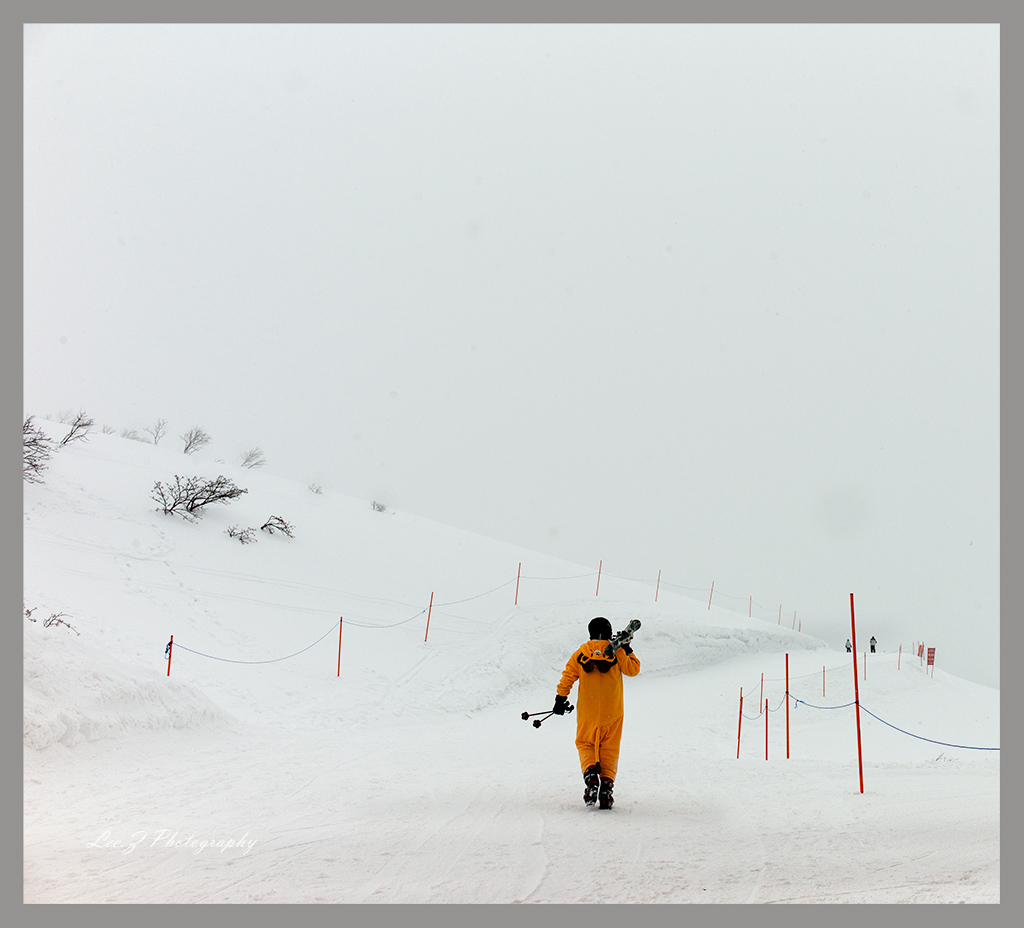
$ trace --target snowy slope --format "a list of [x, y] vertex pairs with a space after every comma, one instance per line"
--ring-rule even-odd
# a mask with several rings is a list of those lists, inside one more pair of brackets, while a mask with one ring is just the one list
[[[24, 486], [24, 601], [34, 620], [24, 621], [25, 901], [390, 902], [994, 902], [999, 900], [999, 751], [999, 712], [998, 692], [923, 667], [906, 653], [870, 655], [860, 683], [865, 789], [860, 793], [851, 659], [812, 637], [681, 596], [605, 572], [596, 597], [596, 572], [325, 490], [322, 494], [264, 472], [95, 433], [55, 454], [42, 484]], [[549, 719], [537, 730], [519, 715], [549, 708], [562, 667], [596, 614], [608, 615], [617, 629], [634, 615], [644, 623], [634, 642], [643, 670], [626, 684], [626, 723], [614, 811], [584, 810], [572, 717]], [[227, 475], [249, 492], [192, 524], [157, 511], [149, 491], [177, 474]], [[294, 525], [294, 538], [257, 530], [273, 514]], [[786, 755], [785, 654], [790, 655], [789, 759]], [[224, 530], [256, 526], [258, 542], [242, 545]], [[168, 678], [165, 648], [172, 634], [175, 646]], [[72, 628], [44, 620], [61, 612]], [[58, 438], [62, 425], [38, 423]]]

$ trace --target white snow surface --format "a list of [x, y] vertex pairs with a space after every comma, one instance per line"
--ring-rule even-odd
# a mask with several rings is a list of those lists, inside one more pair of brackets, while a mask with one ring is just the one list
[[[24, 690], [24, 901], [103, 903], [999, 903], [999, 750], [999, 719], [999, 692], [923, 666], [907, 642], [883, 642], [880, 654], [858, 654], [863, 793], [851, 657], [808, 635], [721, 608], [704, 598], [552, 558], [349, 497], [175, 449], [94, 433], [55, 452], [42, 482], [24, 487]], [[633, 642], [642, 672], [624, 680], [626, 715], [613, 810], [586, 809], [571, 714], [532, 725], [521, 713], [550, 710], [561, 671], [594, 615], [606, 615], [617, 630], [634, 616], [643, 623]], [[228, 476], [249, 492], [193, 524], [158, 511], [150, 491], [175, 475]], [[293, 525], [295, 537], [258, 530], [273, 514]], [[225, 533], [232, 526], [257, 528], [257, 542], [243, 545]], [[859, 652], [872, 632], [870, 616], [857, 616]], [[58, 440], [67, 426], [36, 420]], [[847, 590], [835, 607], [850, 612]], [[174, 635], [169, 677], [165, 648]]]

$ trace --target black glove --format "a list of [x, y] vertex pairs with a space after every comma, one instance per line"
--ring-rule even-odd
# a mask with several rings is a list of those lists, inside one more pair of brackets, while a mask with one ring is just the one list
[[633, 653], [633, 649], [631, 647], [629, 643], [623, 643], [622, 648], [626, 653], [628, 655]]
[[565, 715], [567, 703], [568, 702], [567, 697], [560, 695], [556, 695], [553, 710], [554, 714], [561, 715]]

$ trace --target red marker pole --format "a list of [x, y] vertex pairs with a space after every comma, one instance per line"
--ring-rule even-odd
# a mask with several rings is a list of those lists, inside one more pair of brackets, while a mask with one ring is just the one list
[[602, 568], [603, 564], [603, 560], [599, 560], [599, 569], [597, 579], [597, 587], [595, 591], [595, 596], [597, 596], [599, 592], [599, 588]]
[[742, 721], [742, 716], [743, 694], [742, 687], [740, 687], [739, 712], [739, 716], [737, 738], [737, 751], [736, 756], [739, 760], [740, 752], [740, 740]]
[[854, 604], [854, 594], [851, 592], [850, 596], [853, 669], [854, 680], [857, 738], [858, 761], [861, 795], [864, 791], [861, 734], [859, 697], [859, 687], [856, 660], [856, 638]]
[[713, 597], [714, 582], [713, 580], [711, 587], [711, 592], [709, 597], [709, 601], [708, 610], [710, 610], [711, 606], [712, 597]]
[[518, 593], [520, 584], [521, 570], [521, 562], [519, 562], [519, 568], [518, 566], [517, 576], [515, 596], [514, 605], [517, 605], [518, 601]]
[[170, 640], [167, 646], [167, 671], [166, 675], [170, 677], [171, 660], [173, 645], [173, 635], [171, 635]]
[[786, 653], [785, 658], [786, 692], [786, 756], [788, 760], [790, 756], [790, 736], [789, 713], [789, 668], [788, 653]]
[[658, 599], [658, 595], [660, 588], [660, 579], [662, 571], [659, 569], [656, 587], [655, 603]]
[[432, 603], [434, 595], [434, 592], [432, 592], [430, 598], [430, 603], [428, 609], [428, 614], [427, 618], [425, 636], [424, 641], [427, 642], [427, 636], [429, 632], [429, 624], [432, 607]]
[[765, 707], [764, 705], [765, 713], [765, 756], [766, 762], [768, 759], [768, 700], [765, 700]]
[[764, 701], [763, 692], [763, 673], [762, 671], [760, 683], [759, 700], [759, 704]]
[[338, 655], [337, 676], [340, 677], [341, 650], [342, 640], [343, 617], [339, 617], [339, 642]]

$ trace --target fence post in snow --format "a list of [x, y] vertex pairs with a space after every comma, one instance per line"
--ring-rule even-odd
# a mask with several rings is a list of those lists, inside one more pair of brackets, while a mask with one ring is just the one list
[[780, 603], [779, 613], [778, 624], [781, 625], [781, 616], [782, 606]]
[[859, 695], [859, 689], [856, 656], [856, 639], [854, 605], [854, 595], [851, 591], [850, 598], [851, 620], [852, 650], [855, 697], [858, 761], [861, 795], [864, 791], [862, 755]]
[[434, 592], [432, 592], [430, 598], [430, 603], [428, 609], [428, 614], [427, 618], [425, 636], [424, 641], [427, 642], [427, 636], [429, 633], [429, 624], [432, 607], [432, 603], [434, 595]]
[[660, 589], [660, 579], [662, 571], [659, 568], [656, 587], [655, 602], [657, 602], [658, 598], [658, 593]]
[[769, 715], [768, 700], [765, 700], [764, 708], [765, 716], [765, 760], [768, 761], [768, 717]]
[[599, 568], [597, 578], [597, 586], [595, 592], [595, 596], [599, 596], [599, 588], [600, 584], [601, 572], [603, 564], [603, 560], [599, 560]]
[[517, 576], [515, 596], [514, 605], [518, 605], [518, 594], [520, 582], [521, 572], [521, 562], [519, 562], [519, 568], [518, 566]]
[[339, 639], [338, 654], [337, 675], [340, 679], [341, 648], [342, 642], [343, 617], [339, 617]]
[[899, 647], [898, 658], [898, 671], [900, 668], [902, 644], [901, 646], [901, 643]]
[[736, 756], [739, 760], [740, 752], [740, 741], [742, 722], [743, 689], [740, 686], [739, 711], [739, 715], [737, 739], [737, 751]]
[[166, 674], [168, 677], [170, 676], [171, 660], [173, 645], [173, 635], [171, 635], [170, 640], [166, 648], [167, 662], [167, 670]]
[[786, 756], [788, 760], [790, 756], [790, 733], [789, 710], [789, 668], [788, 653], [785, 654], [785, 660], [786, 692], [785, 694], [786, 706]]
[[825, 696], [825, 673], [826, 669], [823, 664], [822, 681], [822, 693], [823, 699]]
[[710, 610], [711, 606], [712, 597], [713, 597], [714, 582], [713, 580], [711, 587], [711, 591], [709, 597], [709, 601], [708, 610]]

